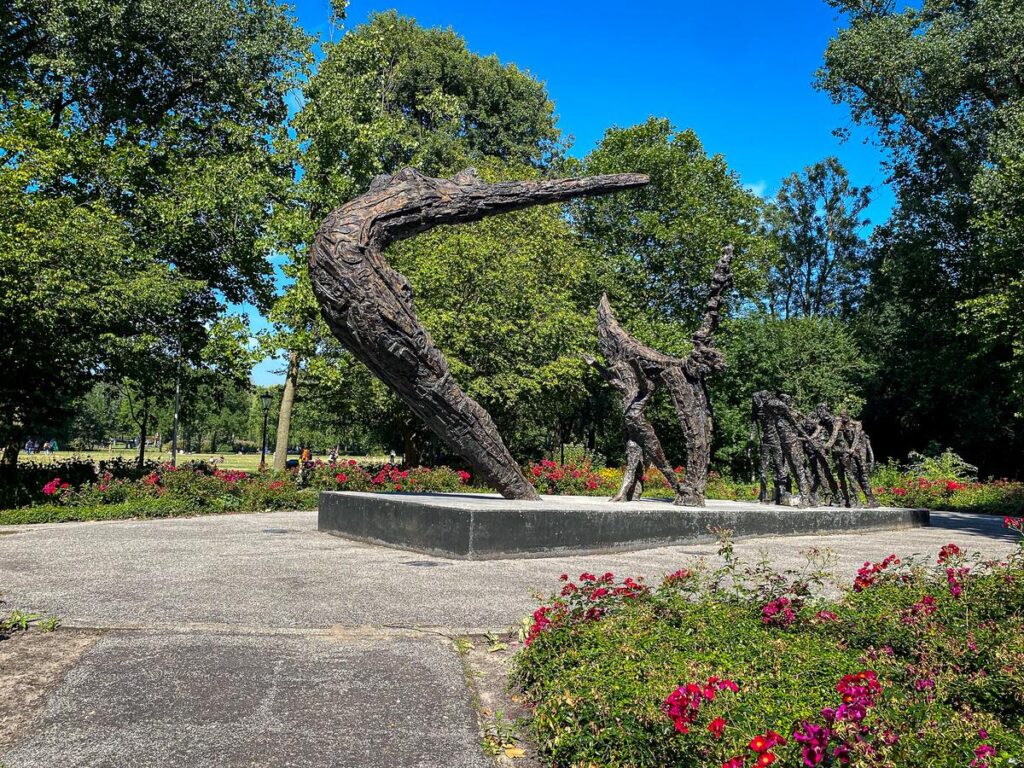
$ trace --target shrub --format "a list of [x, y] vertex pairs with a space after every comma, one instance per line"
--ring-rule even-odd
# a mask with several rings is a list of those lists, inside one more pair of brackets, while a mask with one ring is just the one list
[[923, 507], [931, 509], [982, 513], [1002, 516], [1024, 514], [1024, 483], [1006, 480], [977, 481], [974, 476], [977, 469], [947, 449], [937, 457], [928, 457], [913, 453], [908, 457], [908, 465], [902, 466], [892, 460], [876, 469], [872, 479], [874, 489], [880, 503], [887, 506], [910, 507]]
[[[540, 749], [553, 765], [765, 767], [775, 761], [785, 766], [919, 766], [993, 768], [1020, 764], [1024, 743], [1024, 546], [1005, 562], [983, 562], [950, 545], [932, 561], [866, 563], [854, 585], [846, 585], [838, 598], [826, 599], [825, 561], [816, 553], [803, 570], [775, 573], [763, 565], [749, 568], [735, 559], [727, 538], [720, 549], [726, 565], [713, 571], [703, 567], [678, 570], [653, 589], [638, 578], [619, 581], [611, 574], [569, 580], [524, 623], [526, 646], [515, 658], [512, 679], [533, 705], [532, 725]], [[1024, 532], [1024, 519], [1006, 519], [1007, 526]]]
[[569, 462], [561, 464], [545, 458], [536, 463], [531, 463], [525, 469], [526, 477], [540, 493], [559, 495], [600, 495], [614, 493], [617, 489], [617, 484], [611, 484], [608, 473], [595, 471], [587, 461], [579, 465]]

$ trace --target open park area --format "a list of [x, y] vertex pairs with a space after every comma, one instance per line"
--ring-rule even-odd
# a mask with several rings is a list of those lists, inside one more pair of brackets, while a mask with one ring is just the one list
[[1024, 768], [1024, 9], [1020, 0], [808, 0], [802, 3], [429, 2], [402, 0], [5, 0], [0, 9], [0, 768], [547, 768]]

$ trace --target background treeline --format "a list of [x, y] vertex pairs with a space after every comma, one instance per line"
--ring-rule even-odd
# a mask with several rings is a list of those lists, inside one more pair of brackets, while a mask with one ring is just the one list
[[[327, 211], [366, 189], [373, 177], [410, 165], [439, 176], [473, 165], [489, 180], [637, 170], [653, 178], [644, 190], [433, 231], [392, 248], [388, 258], [415, 286], [417, 309], [466, 390], [489, 410], [515, 454], [525, 461], [579, 443], [618, 463], [623, 449], [618, 402], [581, 359], [595, 348], [594, 307], [605, 291], [625, 325], [642, 340], [671, 353], [686, 353], [715, 257], [726, 242], [736, 245], [736, 286], [720, 341], [731, 367], [711, 383], [717, 419], [715, 466], [738, 477], [751, 473], [749, 395], [761, 388], [785, 389], [804, 407], [821, 401], [862, 416], [880, 457], [950, 445], [987, 474], [1019, 475], [1024, 455], [1024, 223], [1024, 15], [1015, 1], [893, 3], [831, 0], [844, 25], [828, 46], [815, 84], [873, 130], [897, 197], [892, 217], [869, 230], [863, 214], [873, 190], [855, 187], [835, 157], [795, 170], [770, 201], [748, 192], [722, 156], [708, 156], [695, 133], [658, 118], [627, 128], [613, 127], [585, 158], [571, 157], [543, 84], [531, 74], [471, 52], [455, 31], [421, 28], [414, 20], [388, 12], [316, 46], [272, 0], [15, 0], [0, 10], [0, 205], [0, 436], [9, 463], [30, 435], [95, 443], [115, 435], [170, 435], [174, 390], [181, 392], [181, 444], [189, 450], [219, 452], [258, 442], [262, 417], [249, 376], [255, 361], [273, 353], [288, 376], [270, 415], [281, 447], [303, 443], [355, 453], [395, 449], [413, 463], [445, 460], [444, 449], [396, 399], [335, 343], [320, 321], [305, 270], [306, 246]], [[658, 402], [653, 417], [671, 455], [682, 460], [684, 447], [668, 402]], [[271, 322], [255, 341], [238, 307], [256, 306]], [[342, 25], [346, 3], [335, 0], [333, 22]]]

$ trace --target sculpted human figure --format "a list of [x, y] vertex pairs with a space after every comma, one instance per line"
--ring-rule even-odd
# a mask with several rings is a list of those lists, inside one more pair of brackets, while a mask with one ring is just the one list
[[392, 269], [382, 253], [389, 244], [443, 224], [456, 224], [536, 205], [564, 201], [577, 196], [597, 195], [644, 186], [649, 178], [635, 173], [572, 179], [483, 183], [471, 168], [450, 179], [430, 178], [408, 167], [394, 175], [377, 177], [367, 192], [335, 210], [322, 222], [310, 250], [310, 272], [313, 289], [327, 325], [349, 351], [383, 381], [456, 453], [468, 460], [482, 477], [507, 498], [534, 499], [538, 496], [509, 452], [486, 411], [459, 388], [442, 353], [436, 347], [416, 314], [411, 286], [404, 276]]
[[[648, 461], [662, 472], [678, 499], [681, 494], [680, 482], [665, 454], [657, 435], [644, 413], [647, 404], [655, 390], [655, 384], [635, 360], [615, 359], [606, 356], [611, 365], [604, 366], [590, 356], [586, 358], [587, 362], [595, 366], [608, 383], [622, 395], [626, 444], [626, 461], [623, 479], [618, 492], [611, 501], [632, 501], [640, 498], [643, 491], [643, 474]], [[611, 312], [605, 297], [602, 301], [602, 307]]]
[[789, 505], [791, 498], [791, 488], [789, 466], [783, 450], [782, 440], [775, 420], [766, 405], [773, 395], [766, 391], [755, 392], [752, 398], [752, 438], [755, 432], [760, 432], [759, 477], [760, 486], [759, 499], [761, 503], [768, 503], [768, 488], [767, 475], [770, 467], [773, 481], [772, 502], [776, 504]]
[[664, 370], [662, 378], [672, 398], [686, 442], [686, 474], [683, 481], [682, 496], [683, 503], [692, 506], [703, 506], [711, 457], [711, 445], [713, 433], [713, 413], [706, 381], [708, 377], [725, 369], [726, 365], [723, 353], [713, 345], [714, 334], [720, 325], [725, 294], [733, 284], [731, 265], [733, 246], [725, 246], [713, 273], [704, 315], [700, 326], [692, 338], [694, 347], [681, 364]]
[[[642, 493], [642, 479], [646, 460], [652, 462], [662, 473], [675, 495], [675, 503], [682, 503], [681, 484], [665, 454], [657, 435], [643, 413], [655, 389], [665, 367], [677, 364], [678, 360], [658, 352], [638, 342], [623, 329], [614, 316], [608, 298], [603, 295], [597, 311], [598, 346], [608, 365], [597, 367], [603, 376], [622, 396], [625, 432], [627, 441], [627, 461], [623, 481], [614, 501], [633, 500]], [[631, 448], [631, 443], [640, 449]]]
[[[732, 284], [731, 268], [732, 246], [726, 246], [713, 274], [703, 321], [693, 336], [693, 349], [687, 357], [682, 359], [666, 355], [642, 344], [631, 336], [619, 325], [612, 312], [607, 296], [603, 296], [598, 309], [598, 345], [608, 362], [629, 362], [654, 385], [663, 384], [669, 392], [683, 431], [687, 450], [685, 476], [680, 482], [666, 459], [661, 465], [664, 455], [659, 442], [656, 451], [649, 437], [647, 444], [640, 443], [643, 450], [655, 461], [676, 493], [675, 503], [691, 506], [703, 506], [711, 455], [711, 442], [713, 425], [711, 404], [706, 385], [706, 377], [725, 368], [724, 356], [713, 344], [713, 336], [720, 323], [724, 295]], [[657, 439], [651, 427], [650, 434], [656, 444]], [[620, 494], [626, 491], [625, 482]], [[624, 411], [628, 404], [624, 399]]]
[[[789, 397], [785, 394], [760, 391], [753, 396], [753, 412], [761, 428], [763, 445], [766, 440], [769, 446], [768, 455], [772, 462], [775, 487], [774, 497], [776, 503], [789, 504], [789, 472], [796, 479], [799, 495], [798, 503], [802, 506], [811, 503], [812, 496], [811, 485], [805, 463], [805, 453], [798, 423], [797, 413]], [[762, 458], [762, 487], [766, 487], [765, 470]], [[768, 496], [765, 490], [761, 498]]]
[[823, 488], [827, 489], [829, 504], [838, 504], [840, 497], [838, 485], [829, 463], [829, 450], [826, 444], [826, 428], [822, 422], [822, 412], [827, 416], [827, 410], [820, 404], [810, 416], [797, 412], [797, 429], [805, 451], [811, 483], [809, 504], [816, 507], [820, 502], [820, 494]]
[[850, 474], [852, 495], [859, 501], [857, 486], [864, 495], [866, 506], [872, 508], [878, 506], [870, 481], [870, 473], [873, 467], [873, 452], [867, 435], [863, 429], [862, 422], [854, 420], [848, 413], [844, 412], [840, 417], [841, 423], [841, 429], [849, 449], [847, 464], [844, 469]]

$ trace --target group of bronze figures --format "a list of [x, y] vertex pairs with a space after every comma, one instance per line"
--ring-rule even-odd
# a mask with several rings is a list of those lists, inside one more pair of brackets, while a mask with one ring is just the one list
[[[597, 195], [644, 186], [650, 179], [635, 173], [572, 179], [483, 183], [471, 168], [449, 179], [432, 178], [408, 168], [392, 176], [377, 177], [367, 192], [333, 211], [323, 222], [309, 251], [312, 286], [328, 326], [349, 351], [385, 383], [455, 452], [471, 463], [479, 475], [508, 499], [536, 499], [538, 495], [510, 454], [488, 413], [458, 386], [441, 351], [434, 344], [415, 312], [412, 288], [405, 277], [390, 267], [382, 252], [387, 245], [440, 225], [475, 221], [491, 215], [580, 196]], [[587, 358], [622, 396], [627, 446], [626, 474], [615, 500], [626, 501], [640, 498], [645, 467], [651, 462], [665, 475], [678, 504], [703, 506], [711, 455], [712, 413], [705, 379], [725, 367], [723, 354], [712, 345], [726, 291], [732, 286], [730, 246], [715, 266], [703, 321], [693, 336], [693, 350], [684, 358], [669, 357], [640, 343], [619, 326], [605, 295], [597, 310], [598, 342], [604, 363]], [[778, 503], [789, 500], [789, 470], [796, 476], [801, 499], [811, 501], [826, 491], [836, 498], [836, 479], [828, 467], [828, 453], [835, 457], [844, 499], [851, 504], [847, 476], [864, 486], [860, 445], [868, 446], [857, 423], [847, 419], [838, 430], [814, 427], [794, 410], [780, 408], [782, 396], [767, 396], [754, 404], [762, 435], [762, 466], [772, 465]], [[665, 387], [674, 405], [686, 440], [686, 472], [682, 478], [675, 473], [644, 411], [659, 386]]]
[[[808, 415], [797, 410], [788, 395], [764, 391], [754, 393], [752, 400], [752, 428], [760, 434], [760, 501], [802, 506], [839, 505], [848, 507], [877, 506], [870, 482], [874, 459], [870, 441], [861, 423], [846, 413], [834, 414], [824, 405], [819, 405]], [[769, 471], [772, 478], [772, 494], [769, 500], [768, 479]], [[792, 479], [796, 481], [798, 495], [793, 497]], [[866, 502], [861, 502], [861, 492]]]

